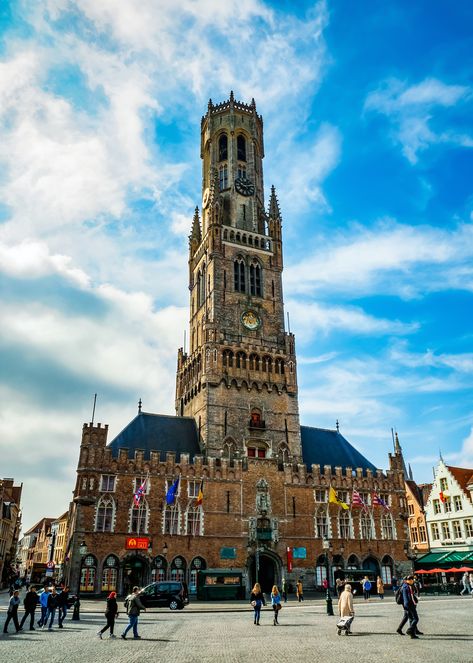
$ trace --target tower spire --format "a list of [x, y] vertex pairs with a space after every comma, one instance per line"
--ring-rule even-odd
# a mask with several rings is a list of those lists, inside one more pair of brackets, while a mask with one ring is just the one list
[[268, 212], [270, 219], [274, 220], [281, 219], [281, 215], [279, 207], [279, 203], [276, 194], [276, 190], [273, 184], [271, 187], [271, 192], [270, 196]]
[[196, 206], [193, 218], [191, 233], [189, 237], [190, 241], [196, 240], [200, 245], [201, 239], [201, 229], [199, 215], [199, 210], [198, 206]]

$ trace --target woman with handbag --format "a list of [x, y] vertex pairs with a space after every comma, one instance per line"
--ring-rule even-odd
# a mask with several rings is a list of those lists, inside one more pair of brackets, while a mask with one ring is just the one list
[[250, 596], [250, 602], [253, 607], [254, 611], [254, 625], [260, 625], [260, 615], [262, 606], [265, 605], [265, 601], [264, 596], [261, 590], [261, 587], [259, 583], [255, 583], [252, 592]]
[[272, 589], [271, 596], [271, 602], [274, 613], [273, 625], [278, 625], [278, 614], [282, 606], [281, 603], [281, 596], [279, 592], [278, 588], [275, 584]]
[[97, 634], [101, 640], [103, 634], [106, 630], [110, 629], [110, 638], [115, 638], [114, 631], [115, 620], [118, 616], [118, 605], [116, 597], [116, 591], [111, 591], [106, 601], [106, 606], [105, 615], [107, 623]]

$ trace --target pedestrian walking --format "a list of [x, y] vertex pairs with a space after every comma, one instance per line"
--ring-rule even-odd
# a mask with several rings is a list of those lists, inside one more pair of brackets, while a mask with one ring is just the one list
[[402, 596], [402, 603], [404, 611], [404, 615], [398, 627], [397, 632], [400, 635], [404, 635], [402, 629], [409, 619], [409, 628], [405, 631], [412, 639], [416, 639], [423, 633], [418, 630], [417, 626], [419, 619], [417, 611], [417, 600], [413, 590], [414, 576], [410, 575], [405, 580], [401, 588]]
[[298, 601], [301, 602], [304, 600], [302, 578], [299, 578], [296, 585], [296, 594], [298, 598]]
[[102, 639], [102, 635], [110, 628], [110, 638], [115, 638], [114, 631], [115, 620], [118, 616], [118, 605], [116, 597], [116, 592], [112, 591], [109, 595], [106, 602], [106, 606], [105, 615], [107, 622], [105, 626], [96, 634]]
[[4, 624], [3, 633], [8, 634], [8, 625], [12, 619], [17, 633], [21, 629], [18, 620], [18, 608], [20, 604], [19, 590], [14, 590], [12, 595], [10, 598], [7, 610], [7, 618]]
[[278, 625], [278, 615], [281, 608], [281, 596], [279, 592], [278, 588], [275, 584], [272, 588], [271, 597], [271, 602], [274, 613], [273, 625]]
[[380, 576], [377, 576], [377, 592], [381, 600], [384, 599], [384, 584]]
[[335, 582], [337, 596], [340, 598], [340, 596], [344, 589], [344, 582], [341, 578], [337, 578]]
[[135, 586], [131, 594], [126, 598], [125, 603], [129, 620], [128, 624], [121, 636], [122, 639], [126, 639], [126, 635], [130, 629], [133, 629], [133, 635], [134, 639], [141, 639], [138, 633], [138, 620], [141, 611], [146, 611], [145, 607], [139, 598], [139, 587]]
[[255, 583], [250, 596], [250, 602], [253, 607], [254, 611], [254, 625], [260, 625], [260, 615], [262, 606], [265, 605], [265, 601], [264, 596], [261, 590], [261, 587], [259, 583]]
[[47, 611], [46, 618], [43, 624], [42, 629], [46, 626], [49, 619], [48, 630], [52, 630], [52, 628], [59, 603], [59, 594], [58, 594], [55, 586], [53, 586], [51, 592], [48, 596], [47, 605]]
[[470, 593], [473, 597], [473, 572], [470, 572], [469, 575]]
[[67, 615], [68, 609], [69, 592], [69, 588], [66, 584], [58, 595], [58, 627], [62, 629], [63, 627], [63, 623]]
[[397, 591], [399, 587], [398, 584], [398, 580], [396, 576], [393, 576], [391, 581], [393, 593], [396, 594]]
[[47, 606], [50, 592], [50, 588], [45, 588], [43, 592], [41, 593], [39, 598], [40, 600], [41, 616], [38, 622], [38, 626], [42, 627], [46, 623], [48, 610]]
[[36, 592], [36, 588], [32, 587], [26, 594], [23, 603], [25, 611], [20, 624], [20, 630], [22, 629], [26, 620], [30, 615], [30, 625], [29, 630], [35, 630], [34, 625], [35, 611], [37, 606], [39, 602], [39, 598]]
[[282, 596], [284, 600], [284, 603], [288, 602], [287, 601], [287, 586], [286, 579], [284, 578], [282, 578]]
[[470, 593], [470, 585], [469, 576], [467, 572], [465, 572], [462, 577], [461, 579], [461, 583], [463, 588], [459, 595], [461, 595]]
[[[354, 618], [354, 607], [352, 589], [351, 585], [347, 583], [344, 585], [344, 589], [340, 594], [338, 604], [338, 609], [340, 618]], [[352, 621], [347, 624], [345, 628], [348, 633], [351, 633], [351, 626]]]
[[370, 593], [372, 585], [367, 575], [365, 575], [362, 581], [362, 586], [364, 598], [364, 600], [369, 600], [370, 598]]

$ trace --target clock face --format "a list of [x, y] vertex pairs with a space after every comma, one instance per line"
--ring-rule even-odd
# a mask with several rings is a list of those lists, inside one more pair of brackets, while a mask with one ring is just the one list
[[252, 182], [245, 177], [237, 177], [235, 180], [235, 188], [238, 193], [244, 196], [249, 196], [254, 194], [255, 188]]
[[258, 315], [253, 310], [248, 310], [243, 313], [241, 317], [241, 321], [246, 328], [253, 331], [259, 328], [261, 324], [261, 321]]
[[208, 187], [203, 192], [202, 206], [204, 209], [208, 206], [210, 198], [210, 191]]

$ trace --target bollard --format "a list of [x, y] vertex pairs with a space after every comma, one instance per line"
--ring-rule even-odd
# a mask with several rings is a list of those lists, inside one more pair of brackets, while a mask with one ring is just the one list
[[78, 597], [77, 597], [73, 605], [73, 614], [71, 620], [75, 621], [79, 621], [80, 619], [80, 601]]
[[326, 595], [326, 609], [327, 615], [333, 616], [334, 615], [333, 608], [333, 604], [332, 599], [330, 594], [330, 590], [331, 589], [327, 588]]

